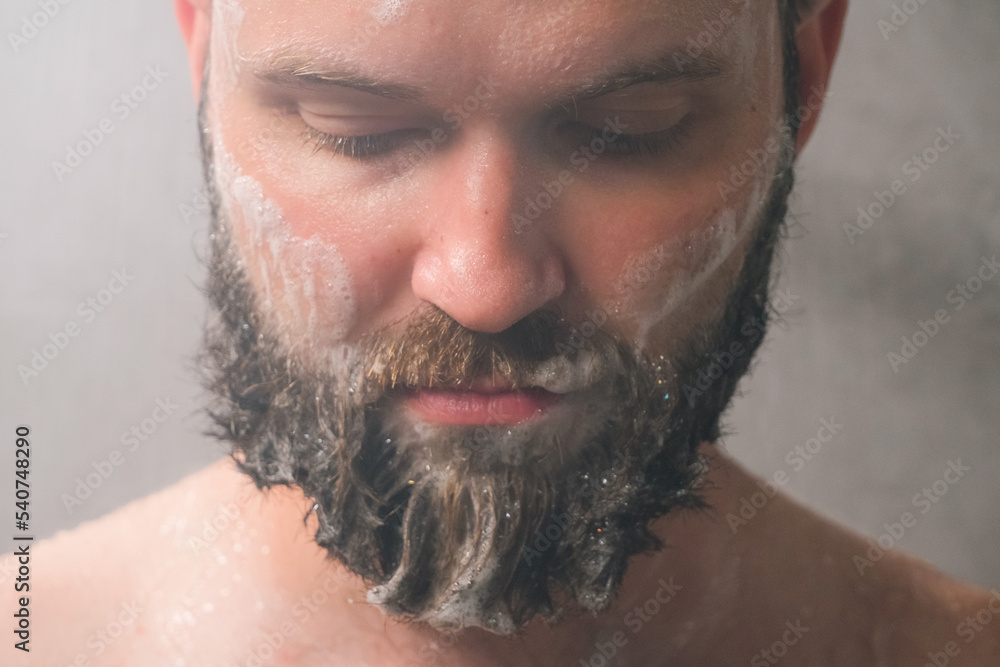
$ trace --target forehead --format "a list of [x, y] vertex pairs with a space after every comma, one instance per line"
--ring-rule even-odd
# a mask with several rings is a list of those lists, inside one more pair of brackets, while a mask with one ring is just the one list
[[484, 75], [504, 90], [543, 95], [610, 74], [625, 65], [672, 59], [680, 69], [696, 60], [721, 64], [735, 74], [749, 69], [762, 44], [777, 45], [777, 3], [754, 0], [405, 0], [215, 0], [213, 7], [213, 49], [226, 48], [251, 69], [269, 68], [281, 60], [328, 70], [347, 70], [421, 89], [437, 88], [442, 94], [473, 89]]

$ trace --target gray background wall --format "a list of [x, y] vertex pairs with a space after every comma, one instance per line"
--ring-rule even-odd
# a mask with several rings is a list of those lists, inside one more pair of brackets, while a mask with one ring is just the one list
[[[885, 40], [876, 22], [890, 19], [891, 1], [854, 0], [824, 119], [800, 163], [800, 183], [793, 201], [798, 220], [781, 256], [781, 285], [794, 303], [775, 327], [730, 417], [726, 448], [756, 472], [769, 477], [781, 469], [790, 474], [786, 490], [822, 512], [873, 536], [913, 506], [912, 497], [941, 477], [949, 462], [960, 458], [971, 471], [908, 530], [898, 545], [954, 575], [985, 585], [1000, 584], [1000, 446], [1000, 277], [988, 283], [960, 312], [945, 299], [948, 291], [974, 276], [982, 258], [1000, 252], [1000, 141], [996, 109], [1000, 102], [1000, 5], [990, 1], [930, 0]], [[16, 52], [6, 36], [37, 10], [36, 0], [7, 0], [0, 11], [2, 102], [0, 110], [0, 443], [0, 499], [13, 500], [13, 438], [17, 423], [32, 427], [32, 528], [39, 538], [79, 524], [160, 489], [221, 456], [221, 447], [201, 434], [200, 391], [189, 369], [205, 312], [196, 252], [206, 241], [192, 97], [182, 46], [168, 1], [72, 0]], [[961, 136], [853, 245], [842, 228], [903, 174], [904, 163], [934, 144], [937, 129], [950, 127]], [[941, 307], [951, 319], [896, 373], [886, 357]], [[106, 116], [115, 128], [61, 183], [51, 166]], [[71, 321], [81, 331], [26, 386], [16, 370]], [[135, 279], [92, 321], [76, 309], [124, 268]], [[142, 82], [147, 65], [168, 75], [125, 119], [111, 107], [115, 99]], [[152, 417], [158, 398], [179, 406], [134, 452], [122, 446], [122, 433]], [[844, 426], [800, 471], [785, 456], [814, 437], [824, 417]], [[111, 465], [87, 498], [69, 508], [64, 501], [91, 472]], [[12, 548], [6, 519], [0, 531], [0, 551]], [[125, 460], [102, 465], [117, 448]]]

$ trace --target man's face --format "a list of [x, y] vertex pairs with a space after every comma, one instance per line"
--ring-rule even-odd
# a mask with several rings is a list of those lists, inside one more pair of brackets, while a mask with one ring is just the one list
[[[698, 439], [710, 437], [759, 336], [770, 252], [790, 180], [779, 13], [776, 3], [570, 0], [559, 3], [452, 2], [429, 0], [372, 2], [215, 1], [205, 104], [206, 142], [218, 204], [211, 290], [222, 323], [210, 332], [209, 351], [223, 405], [215, 407], [249, 472], [262, 484], [295, 483], [316, 499], [320, 544], [378, 586], [372, 596], [393, 611], [444, 625], [479, 625], [507, 633], [539, 613], [552, 616], [562, 593], [595, 610], [607, 605], [620, 581], [628, 555], [656, 545], [647, 524], [674, 506], [695, 504]], [[743, 340], [733, 376], [686, 394], [704, 363]], [[752, 173], [738, 170], [754, 155]]]

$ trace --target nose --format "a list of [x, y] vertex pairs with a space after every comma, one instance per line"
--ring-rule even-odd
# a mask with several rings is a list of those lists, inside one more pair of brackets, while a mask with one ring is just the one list
[[497, 128], [488, 125], [480, 127], [463, 127], [460, 137], [437, 156], [430, 193], [422, 227], [423, 241], [414, 262], [412, 288], [416, 296], [439, 307], [468, 329], [497, 334], [561, 295], [566, 285], [564, 265], [544, 228], [545, 220], [541, 217], [525, 229], [518, 228], [515, 221], [519, 201], [523, 208], [530, 199], [532, 179], [520, 163], [516, 142], [502, 134]]

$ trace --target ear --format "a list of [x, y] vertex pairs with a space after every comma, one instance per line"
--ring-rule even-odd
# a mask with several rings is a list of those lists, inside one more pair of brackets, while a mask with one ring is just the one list
[[[843, 26], [847, 10], [848, 0], [819, 0], [812, 9], [808, 10], [798, 25], [796, 32], [796, 40], [800, 61], [800, 70], [798, 91], [800, 102], [824, 99], [835, 59], [840, 45]], [[816, 108], [813, 113], [804, 118], [798, 132], [797, 152], [801, 153], [816, 126], [820, 113], [820, 108]]]
[[201, 84], [209, 43], [211, 24], [211, 0], [175, 0], [175, 12], [187, 49], [194, 95], [196, 100], [200, 97]]

